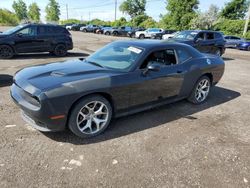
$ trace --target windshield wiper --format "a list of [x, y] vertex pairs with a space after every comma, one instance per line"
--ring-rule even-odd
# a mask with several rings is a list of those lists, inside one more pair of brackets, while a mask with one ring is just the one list
[[94, 65], [99, 67], [104, 68], [103, 66], [95, 62], [85, 60], [87, 61], [85, 62], [87, 62]]

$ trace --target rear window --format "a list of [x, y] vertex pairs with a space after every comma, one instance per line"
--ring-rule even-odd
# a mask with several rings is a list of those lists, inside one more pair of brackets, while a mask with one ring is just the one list
[[214, 38], [214, 33], [207, 33], [207, 40], [213, 40]]

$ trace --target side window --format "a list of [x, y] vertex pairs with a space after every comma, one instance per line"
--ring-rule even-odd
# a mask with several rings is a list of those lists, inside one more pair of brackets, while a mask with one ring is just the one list
[[144, 69], [149, 65], [147, 64], [158, 63], [163, 65], [161, 66], [168, 66], [177, 64], [177, 62], [175, 54], [175, 50], [171, 49], [166, 49], [168, 50], [162, 50], [153, 52], [149, 55], [141, 66], [140, 69]]
[[219, 33], [214, 33], [216, 39], [220, 39], [223, 38], [221, 34]]
[[205, 33], [199, 33], [197, 37], [197, 39], [204, 40], [205, 40]]
[[121, 27], [122, 30], [125, 30], [125, 27]]
[[207, 33], [207, 40], [213, 40], [214, 38], [214, 34], [212, 33]]
[[179, 50], [176, 50], [178, 57], [179, 63], [182, 63], [188, 60], [189, 59], [193, 57], [186, 51], [182, 49], [177, 49]]
[[231, 37], [231, 39], [236, 40], [240, 40], [240, 38], [236, 37]]
[[36, 34], [36, 27], [32, 26], [31, 27], [27, 27], [19, 31], [18, 34], [21, 34], [25, 36], [35, 36]]
[[38, 35], [43, 35], [47, 33], [47, 30], [45, 26], [39, 26], [38, 29]]

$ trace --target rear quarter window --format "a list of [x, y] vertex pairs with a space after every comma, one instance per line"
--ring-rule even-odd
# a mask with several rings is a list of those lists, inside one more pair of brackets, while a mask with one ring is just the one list
[[[214, 33], [214, 35], [215, 39], [219, 39], [223, 38], [221, 34], [219, 33]], [[226, 37], [225, 38], [225, 39], [229, 39], [231, 37], [228, 36]]]
[[183, 63], [188, 60], [192, 58], [192, 56], [187, 50], [183, 49], [178, 49], [176, 50], [177, 54], [179, 63]]

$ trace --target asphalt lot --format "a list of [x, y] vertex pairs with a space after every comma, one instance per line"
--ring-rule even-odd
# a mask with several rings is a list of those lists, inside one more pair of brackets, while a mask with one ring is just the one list
[[57, 58], [47, 54], [23, 55], [10, 60], [0, 60], [0, 79], [5, 80], [0, 83], [0, 187], [101, 187], [233, 187], [250, 187], [250, 73], [250, 52], [229, 49], [224, 56], [226, 67], [224, 76], [220, 83], [213, 89], [207, 102], [198, 106], [182, 101], [159, 108], [115, 120], [104, 134], [91, 139], [79, 139], [68, 131], [60, 133], [40, 133], [29, 126], [21, 119], [19, 109], [12, 101], [9, 94], [10, 79], [17, 70], [28, 66], [76, 58], [85, 56], [109, 42], [119, 39], [125, 40], [128, 38], [107, 37], [109, 36], [73, 32], [75, 48], [66, 58]]

